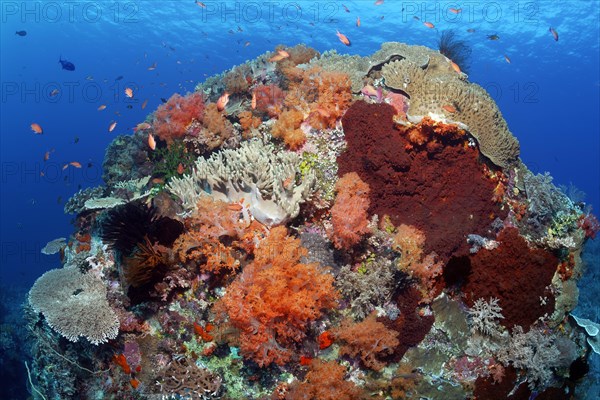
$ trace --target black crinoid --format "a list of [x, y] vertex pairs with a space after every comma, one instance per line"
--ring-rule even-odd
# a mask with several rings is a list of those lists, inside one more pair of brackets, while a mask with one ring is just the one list
[[455, 36], [455, 31], [451, 30], [444, 30], [438, 40], [438, 48], [439, 52], [457, 64], [463, 72], [467, 73], [470, 65], [470, 58], [472, 51], [471, 47], [464, 41], [459, 39]]
[[148, 240], [152, 243], [156, 243], [163, 246], [170, 247], [178, 236], [182, 233], [184, 228], [182, 223], [174, 219], [163, 216], [158, 216], [154, 208], [138, 201], [134, 201], [114, 208], [108, 211], [102, 222], [101, 237], [104, 242], [109, 244], [112, 248], [118, 250], [122, 256], [130, 256], [139, 243], [144, 243]]

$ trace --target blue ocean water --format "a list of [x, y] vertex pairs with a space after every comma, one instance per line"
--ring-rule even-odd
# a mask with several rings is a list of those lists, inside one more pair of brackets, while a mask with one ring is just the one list
[[[468, 79], [485, 87], [496, 100], [510, 128], [521, 142], [521, 157], [533, 172], [550, 172], [558, 184], [575, 186], [587, 194], [586, 201], [600, 210], [599, 119], [599, 1], [437, 2], [386, 1], [377, 7], [373, 1], [204, 2], [205, 8], [192, 1], [1, 1], [2, 101], [1, 119], [2, 247], [1, 280], [28, 286], [45, 270], [58, 266], [58, 258], [43, 256], [38, 251], [49, 240], [70, 234], [69, 216], [63, 214], [64, 202], [80, 188], [101, 184], [103, 151], [116, 135], [130, 133], [132, 128], [175, 92], [185, 94], [206, 78], [272, 49], [279, 43], [290, 45], [304, 43], [321, 51], [332, 49], [345, 53], [365, 55], [376, 51], [383, 41], [397, 41], [434, 47], [442, 30], [451, 29], [473, 48]], [[335, 37], [336, 29], [348, 36], [352, 46], [346, 47]], [[59, 58], [74, 62], [75, 71], [63, 70]], [[29, 127], [34, 122], [41, 125], [45, 133], [36, 136]], [[131, 100], [124, 95], [124, 87], [133, 87], [136, 96]], [[61, 167], [73, 160], [82, 163], [82, 169]], [[556, 28], [560, 40], [554, 41], [548, 27]], [[107, 132], [112, 121], [118, 122], [114, 131]], [[487, 35], [498, 34], [499, 40], [488, 40]], [[463, 7], [459, 15], [448, 10]], [[424, 21], [433, 23], [433, 30], [423, 25]], [[108, 107], [101, 112], [96, 109], [102, 104]], [[147, 108], [142, 111], [141, 104], [147, 99]], [[44, 162], [44, 153], [50, 152], [48, 161]], [[25, 29], [27, 36], [14, 34]], [[60, 92], [54, 96], [49, 95], [56, 88]], [[359, 16], [362, 26], [355, 26]]]
[[[511, 130], [521, 143], [521, 158], [534, 173], [549, 171], [558, 185], [573, 186], [586, 193], [585, 201], [600, 211], [600, 44], [600, 4], [597, 0], [541, 1], [385, 1], [379, 6], [369, 1], [206, 1], [200, 4], [194, 1], [0, 1], [0, 6], [0, 69], [2, 88], [0, 120], [0, 284], [27, 288], [47, 269], [59, 267], [59, 257], [40, 255], [40, 249], [50, 240], [72, 234], [71, 217], [63, 213], [64, 202], [79, 189], [102, 184], [102, 161], [106, 147], [118, 135], [127, 134], [171, 94], [190, 92], [202, 80], [274, 49], [278, 43], [291, 46], [302, 42], [322, 52], [333, 48], [342, 53], [365, 55], [375, 52], [383, 42], [394, 41], [435, 47], [441, 31], [451, 29], [472, 48], [469, 80], [485, 87], [497, 102]], [[61, 69], [60, 57], [75, 64], [75, 71]], [[337, 39], [337, 29], [352, 41], [348, 48]], [[43, 134], [37, 136], [29, 127], [33, 122], [43, 127]], [[126, 86], [135, 90], [132, 100], [123, 94]], [[555, 28], [560, 38], [556, 42], [548, 28]], [[82, 168], [67, 166], [71, 161], [80, 163]], [[109, 133], [108, 126], [117, 121], [116, 129]], [[499, 35], [499, 40], [489, 40], [488, 35]], [[427, 28], [422, 22], [430, 22], [435, 28]], [[458, 15], [449, 8], [462, 8]], [[358, 16], [362, 26], [355, 26]]]

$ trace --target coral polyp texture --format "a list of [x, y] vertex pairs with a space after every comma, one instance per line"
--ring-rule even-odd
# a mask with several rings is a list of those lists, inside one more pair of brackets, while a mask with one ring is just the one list
[[534, 175], [520, 160], [518, 143], [491, 97], [439, 52], [420, 46], [386, 42], [373, 56], [342, 55], [332, 51], [321, 54], [305, 46], [280, 47], [199, 84], [194, 93], [175, 94], [146, 119], [145, 130], [114, 139], [103, 162], [105, 186], [80, 190], [68, 202], [64, 212], [75, 214], [73, 235], [46, 246], [44, 254], [59, 253], [64, 266], [41, 275], [30, 291], [26, 312], [33, 342], [30, 385], [38, 397], [69, 399], [399, 399], [570, 398], [580, 390], [576, 384], [592, 350], [597, 348], [598, 322], [569, 316], [577, 303], [577, 282], [582, 274], [581, 248], [600, 229], [597, 220], [582, 202], [573, 201], [553, 184], [550, 175]]

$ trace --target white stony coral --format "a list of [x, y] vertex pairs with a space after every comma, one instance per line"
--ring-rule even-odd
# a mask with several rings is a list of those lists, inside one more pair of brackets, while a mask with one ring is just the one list
[[490, 298], [489, 302], [486, 302], [483, 298], [479, 298], [475, 302], [472, 308], [468, 312], [472, 319], [473, 328], [483, 334], [491, 336], [499, 332], [499, 327], [496, 320], [499, 319], [503, 319], [504, 317], [501, 313], [502, 309], [498, 304], [499, 299], [495, 298]]

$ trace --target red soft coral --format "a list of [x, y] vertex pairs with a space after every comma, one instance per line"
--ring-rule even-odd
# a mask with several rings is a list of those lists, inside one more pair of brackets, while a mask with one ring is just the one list
[[286, 227], [275, 227], [255, 251], [255, 260], [245, 267], [242, 273], [228, 288], [217, 309], [224, 309], [232, 325], [240, 330], [240, 347], [244, 357], [252, 359], [262, 367], [274, 363], [282, 365], [290, 360], [294, 354], [297, 346], [305, 337], [308, 323], [321, 317], [323, 310], [336, 305], [337, 293], [333, 286], [333, 276], [321, 270], [317, 264], [301, 264], [300, 259], [307, 254], [306, 249], [300, 247], [300, 240], [287, 236]]
[[341, 249], [347, 249], [358, 243], [361, 239], [362, 235], [369, 232], [367, 210], [369, 207], [369, 194], [370, 190], [368, 184], [361, 180], [357, 173], [352, 172], [344, 175], [336, 184], [337, 196], [334, 205], [331, 210], [333, 231], [329, 234], [336, 248]]
[[155, 113], [155, 117], [152, 126], [156, 135], [163, 140], [169, 145], [176, 139], [184, 136], [187, 128], [193, 120], [201, 121], [204, 109], [204, 99], [200, 93], [194, 93], [183, 97], [178, 94], [174, 94], [166, 103], [159, 106]]

